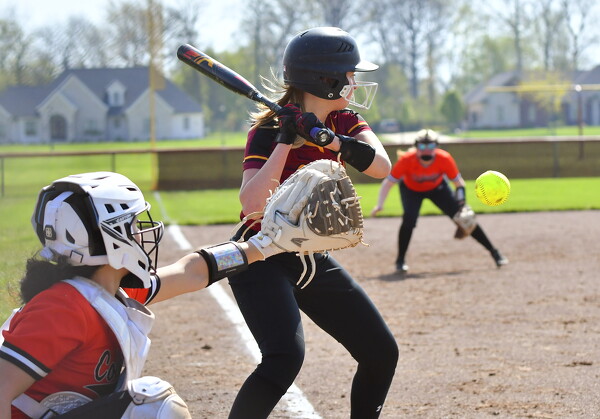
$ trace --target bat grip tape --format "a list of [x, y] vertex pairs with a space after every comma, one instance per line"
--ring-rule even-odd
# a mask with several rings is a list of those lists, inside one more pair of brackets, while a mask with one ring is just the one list
[[209, 273], [208, 282], [208, 286], [217, 281], [231, 275], [234, 275], [247, 269], [248, 265], [247, 256], [237, 242], [228, 242], [200, 249], [196, 252], [205, 259], [207, 264]]

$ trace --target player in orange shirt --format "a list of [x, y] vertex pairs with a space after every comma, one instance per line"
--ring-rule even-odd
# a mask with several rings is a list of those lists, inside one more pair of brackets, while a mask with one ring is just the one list
[[125, 176], [107, 171], [68, 176], [41, 189], [31, 223], [44, 248], [39, 255], [28, 260], [25, 275], [20, 284], [24, 306], [14, 312], [1, 328], [0, 345], [0, 419], [49, 417], [67, 412], [69, 418], [190, 418], [187, 407], [168, 383], [157, 378], [141, 376], [150, 343], [148, 336], [154, 317], [145, 305], [204, 288], [218, 280], [247, 268], [248, 264], [279, 252], [275, 246], [264, 247], [260, 244], [228, 242], [204, 248], [185, 256], [173, 264], [155, 269], [163, 224], [152, 220], [147, 203], [138, 187]]
[[[434, 131], [425, 129], [418, 132], [415, 142], [415, 147], [402, 154], [394, 165], [388, 177], [383, 180], [380, 191], [377, 204], [370, 214], [374, 216], [383, 209], [384, 203], [392, 186], [399, 183], [401, 199], [404, 211], [403, 219], [398, 236], [398, 253], [396, 261], [396, 270], [404, 275], [409, 269], [405, 259], [412, 233], [416, 225], [422, 203], [424, 199], [428, 198], [445, 214], [451, 218], [465, 205], [465, 183], [452, 156], [446, 151], [438, 148], [438, 134]], [[509, 262], [492, 244], [481, 227], [478, 224], [470, 235], [491, 253], [498, 268]], [[455, 187], [454, 195], [449, 185], [449, 181], [453, 183]]]

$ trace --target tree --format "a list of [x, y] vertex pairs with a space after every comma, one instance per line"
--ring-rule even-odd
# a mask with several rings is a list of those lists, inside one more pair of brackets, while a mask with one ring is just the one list
[[518, 72], [523, 70], [523, 44], [527, 26], [527, 16], [522, 6], [521, 0], [503, 0], [503, 2], [506, 7], [502, 11], [495, 9], [488, 3], [487, 7], [491, 14], [493, 19], [496, 19], [503, 23], [507, 27], [508, 27], [512, 37], [515, 57], [515, 68]]
[[110, 39], [110, 48], [115, 55], [114, 64], [128, 67], [144, 65], [148, 63], [148, 55], [147, 23], [146, 8], [138, 3], [133, 1], [124, 1], [118, 4], [111, 0], [107, 9], [107, 29]]
[[537, 18], [533, 19], [534, 26], [543, 54], [543, 69], [546, 71], [556, 68], [552, 60], [556, 41], [563, 18], [562, 10], [556, 10], [554, 6], [555, 0], [538, 0], [537, 4]]
[[272, 72], [277, 73], [280, 68], [284, 50], [290, 38], [302, 30], [314, 25], [311, 14], [313, 4], [309, 2], [296, 2], [288, 0], [257, 0], [247, 4], [247, 13], [242, 25], [242, 29], [245, 33], [250, 44], [248, 52], [253, 63], [252, 74], [252, 80], [256, 85], [260, 85], [261, 77], [269, 77]]
[[565, 23], [570, 41], [569, 47], [571, 56], [570, 61], [572, 70], [579, 70], [581, 57], [583, 51], [594, 43], [598, 42], [599, 37], [598, 33], [593, 33], [590, 29], [595, 26], [590, 26], [594, 18], [594, 10], [598, 10], [598, 4], [596, 0], [563, 0], [562, 4]]
[[443, 97], [440, 109], [441, 114], [445, 117], [447, 123], [455, 128], [459, 126], [463, 119], [465, 114], [464, 106], [458, 93], [458, 92], [452, 90], [447, 92]]

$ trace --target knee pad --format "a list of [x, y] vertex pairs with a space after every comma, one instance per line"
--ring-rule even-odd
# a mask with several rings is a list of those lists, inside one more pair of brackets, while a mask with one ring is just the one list
[[132, 401], [123, 415], [121, 419], [192, 419], [187, 406], [171, 385], [167, 382], [156, 377], [146, 376], [131, 381], [128, 386], [128, 390], [131, 397]]

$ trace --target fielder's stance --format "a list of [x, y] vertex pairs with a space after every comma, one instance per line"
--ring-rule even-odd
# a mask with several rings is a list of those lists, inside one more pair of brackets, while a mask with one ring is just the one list
[[124, 176], [109, 171], [67, 176], [41, 190], [31, 222], [43, 246], [41, 258], [28, 259], [25, 275], [21, 282], [21, 298], [26, 303], [3, 324], [0, 351], [0, 418], [48, 418], [58, 415], [62, 418], [190, 418], [187, 407], [170, 384], [155, 377], [140, 377], [150, 344], [148, 336], [154, 317], [145, 305], [204, 288], [227, 275], [246, 269], [248, 264], [282, 251], [265, 239], [259, 244], [229, 242], [205, 248], [185, 256], [175, 263], [155, 270], [159, 244], [164, 226], [150, 217], [149, 206], [138, 187]]
[[[405, 259], [412, 233], [416, 225], [422, 203], [424, 199], [428, 198], [445, 214], [454, 220], [457, 226], [456, 238], [462, 238], [470, 235], [489, 251], [498, 267], [507, 264], [508, 260], [493, 246], [483, 230], [476, 221], [474, 213], [466, 203], [465, 188], [465, 183], [452, 156], [446, 151], [438, 148], [438, 134], [431, 130], [426, 129], [419, 131], [415, 140], [415, 147], [400, 155], [398, 160], [394, 165], [389, 176], [382, 183], [377, 204], [370, 214], [374, 216], [383, 209], [385, 201], [392, 186], [399, 183], [401, 199], [404, 211], [402, 223], [398, 235], [398, 253], [396, 261], [396, 270], [404, 275], [409, 269]], [[454, 184], [456, 190], [453, 195], [448, 180]]]

